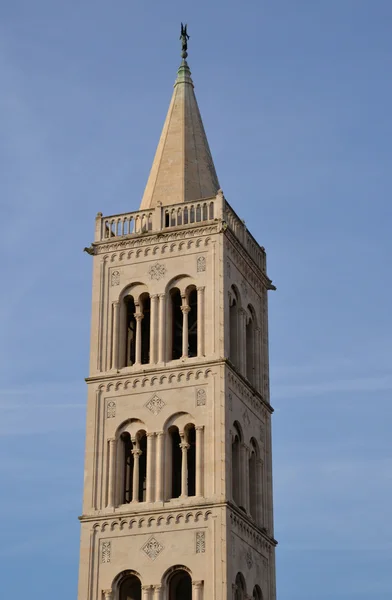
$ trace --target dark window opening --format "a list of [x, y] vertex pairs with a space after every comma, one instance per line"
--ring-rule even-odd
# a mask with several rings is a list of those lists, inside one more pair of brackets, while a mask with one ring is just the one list
[[129, 576], [121, 583], [119, 591], [119, 600], [141, 600], [141, 583], [139, 579], [135, 576]]
[[183, 321], [183, 315], [181, 310], [182, 300], [179, 290], [176, 288], [171, 291], [172, 313], [172, 359], [175, 360], [181, 358], [182, 354]]
[[130, 435], [127, 431], [121, 435], [121, 439], [123, 443], [124, 459], [123, 486], [123, 496], [122, 503], [129, 503], [132, 501], [133, 487], [133, 464], [134, 466], [132, 451], [133, 447]]
[[135, 305], [133, 297], [128, 297], [126, 301], [127, 313], [127, 337], [126, 360], [126, 365], [133, 365], [135, 362], [136, 340], [136, 320], [134, 316], [135, 312]]
[[190, 292], [189, 297], [189, 305], [191, 309], [188, 315], [188, 356], [193, 357], [197, 356], [197, 307], [197, 292], [195, 289]]
[[203, 206], [203, 221], [208, 220], [208, 208], [206, 203], [204, 203]]
[[149, 296], [144, 296], [142, 302], [143, 318], [141, 322], [141, 333], [142, 337], [141, 348], [141, 364], [148, 364], [150, 360], [150, 315], [151, 317], [150, 308], [150, 300]]
[[171, 498], [178, 498], [181, 494], [181, 479], [182, 457], [182, 451], [180, 447], [181, 439], [177, 428], [172, 428], [174, 429], [170, 432], [172, 448], [172, 491]]
[[190, 575], [184, 571], [178, 571], [170, 578], [169, 591], [169, 600], [192, 600], [192, 583]]
[[237, 335], [237, 321], [238, 313], [237, 304], [234, 298], [230, 307], [230, 316], [229, 320], [230, 336], [230, 350], [229, 354], [231, 362], [237, 367], [237, 342], [238, 344]]
[[139, 459], [139, 483], [138, 498], [139, 502], [146, 502], [146, 479], [147, 457], [147, 438], [144, 433], [139, 439], [139, 448], [141, 452]]
[[184, 225], [187, 224], [188, 224], [188, 208], [185, 208], [184, 211]]
[[214, 205], [211, 201], [209, 208], [209, 217], [211, 221], [214, 217]]
[[196, 212], [196, 221], [199, 222], [201, 221], [201, 209], [200, 205], [197, 205]]
[[169, 227], [170, 221], [170, 217], [169, 212], [166, 212], [165, 215], [165, 227]]
[[188, 496], [196, 496], [196, 481], [195, 483], [196, 475], [196, 441], [195, 430], [194, 426], [188, 428], [188, 440], [189, 448], [187, 452], [188, 479]]
[[253, 450], [249, 460], [249, 489], [250, 509], [250, 513], [252, 517], [256, 520], [257, 516], [257, 478], [256, 455]]
[[246, 364], [247, 378], [253, 385], [254, 381], [254, 325], [252, 320], [249, 320], [249, 322], [246, 326]]
[[190, 223], [193, 223], [195, 220], [195, 211], [194, 206], [191, 206], [190, 211]]

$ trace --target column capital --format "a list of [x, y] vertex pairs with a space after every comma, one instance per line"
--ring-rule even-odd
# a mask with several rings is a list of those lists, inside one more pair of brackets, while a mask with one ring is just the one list
[[131, 452], [135, 458], [137, 457], [141, 457], [139, 456], [142, 455], [142, 451], [141, 450], [136, 448], [137, 449], [133, 449]]
[[164, 298], [166, 295], [166, 293], [164, 292], [162, 293], [156, 294], [160, 297], [158, 298]]
[[205, 290], [205, 286], [197, 286], [196, 289], [198, 291], [203, 292]]
[[162, 588], [163, 587], [162, 584], [158, 584], [151, 586], [153, 587], [155, 591], [160, 591]]
[[196, 588], [199, 588], [203, 586], [203, 580], [199, 580], [201, 581], [192, 581], [192, 586]]
[[112, 437], [108, 439], [109, 444], [114, 444], [116, 442], [116, 438], [114, 437]]
[[179, 446], [182, 450], [182, 451], [187, 450], [190, 448], [190, 444], [184, 441], [180, 443]]
[[181, 307], [181, 311], [184, 313], [189, 313], [191, 309], [192, 308], [188, 305], [182, 305]]
[[150, 297], [151, 300], [155, 300], [161, 295], [159, 294], [151, 294]]
[[120, 303], [121, 302], [117, 299], [118, 300], [114, 300], [112, 303], [115, 308], [117, 308], [117, 307]]
[[195, 429], [196, 431], [200, 431], [204, 430], [204, 425], [195, 425]]
[[152, 585], [142, 585], [141, 587], [143, 591], [148, 591], [152, 589], [153, 589], [154, 586]]
[[163, 436], [165, 432], [162, 430], [157, 432], [156, 433], [156, 434], [158, 437]]
[[147, 439], [149, 437], [153, 438], [151, 437], [155, 437], [156, 433], [157, 432], [147, 432], [146, 435]]
[[105, 600], [112, 600], [112, 595], [113, 593], [111, 589], [105, 589], [107, 590], [102, 590], [102, 591], [104, 595]]
[[134, 313], [134, 318], [135, 316], [136, 321], [140, 322], [144, 317], [143, 313], [139, 312], [135, 312], [137, 313]]

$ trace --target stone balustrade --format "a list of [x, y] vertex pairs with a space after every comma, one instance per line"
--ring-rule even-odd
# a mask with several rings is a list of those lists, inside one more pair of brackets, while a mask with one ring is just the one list
[[208, 198], [195, 202], [180, 203], [173, 205], [160, 206], [149, 209], [114, 215], [104, 216], [99, 212], [96, 218], [95, 242], [105, 241], [114, 238], [120, 238], [131, 235], [138, 235], [142, 233], [163, 231], [165, 229], [215, 221], [225, 221], [230, 229], [235, 235], [261, 270], [265, 272], [266, 268], [266, 253], [246, 228], [245, 223], [237, 215], [225, 199], [222, 193], [218, 193], [216, 197]]

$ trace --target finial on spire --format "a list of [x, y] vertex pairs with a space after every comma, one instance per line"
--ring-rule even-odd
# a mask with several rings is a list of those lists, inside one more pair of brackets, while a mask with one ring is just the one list
[[186, 59], [188, 55], [187, 50], [187, 46], [188, 48], [187, 42], [190, 37], [187, 32], [187, 24], [185, 24], [181, 23], [181, 34], [179, 39], [181, 40], [182, 46], [182, 51], [181, 55], [183, 59]]

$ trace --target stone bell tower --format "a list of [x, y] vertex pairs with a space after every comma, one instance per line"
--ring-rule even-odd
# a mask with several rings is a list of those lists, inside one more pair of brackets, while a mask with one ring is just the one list
[[266, 273], [266, 254], [225, 199], [219, 184], [196, 100], [186, 53], [187, 29], [182, 27], [183, 54], [171, 101], [141, 205], [138, 211], [95, 218], [95, 239], [88, 251], [93, 257], [91, 352], [88, 392], [85, 469], [78, 600], [275, 600], [275, 541], [273, 533], [271, 446], [271, 409], [269, 393], [267, 291], [274, 288]]

